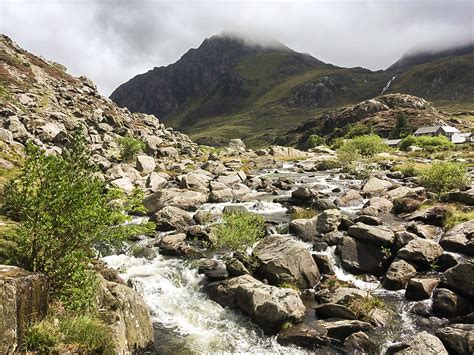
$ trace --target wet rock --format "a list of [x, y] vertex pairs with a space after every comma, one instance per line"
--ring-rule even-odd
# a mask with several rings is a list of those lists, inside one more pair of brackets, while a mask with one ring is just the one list
[[173, 235], [167, 235], [162, 238], [158, 244], [161, 254], [175, 256], [198, 256], [201, 254], [194, 248], [186, 243], [186, 234], [175, 234]]
[[408, 197], [404, 197], [393, 201], [393, 205], [392, 212], [395, 214], [402, 214], [415, 212], [422, 205], [422, 201], [412, 198]]
[[141, 297], [132, 289], [124, 285], [108, 281], [102, 278], [100, 278], [97, 300], [98, 307], [103, 321], [108, 324], [112, 332], [112, 337], [114, 344], [114, 353], [118, 353], [122, 354], [134, 352], [139, 353], [144, 353], [152, 350], [154, 340], [152, 324], [149, 308]]
[[197, 207], [203, 204], [207, 201], [207, 195], [200, 192], [187, 190], [183, 190], [172, 188], [168, 189], [162, 190], [156, 192], [146, 197], [143, 202], [145, 207], [149, 213], [153, 213], [167, 206], [178, 207], [188, 211], [193, 211], [197, 209]]
[[468, 301], [464, 298], [462, 296], [458, 295], [450, 290], [442, 288], [436, 288], [433, 294], [433, 300], [432, 309], [434, 314], [441, 317], [445, 317], [450, 318], [467, 314], [470, 310], [470, 306]]
[[292, 238], [278, 235], [272, 235], [265, 238], [257, 244], [253, 251], [253, 256], [258, 264], [257, 271], [261, 276], [269, 280], [270, 283], [277, 285], [287, 282], [295, 285], [302, 289], [311, 288], [319, 282], [320, 274], [315, 262], [305, 244]]
[[425, 279], [417, 278], [412, 278], [408, 283], [406, 290], [405, 295], [408, 299], [418, 301], [418, 300], [429, 299], [434, 288], [439, 284], [439, 280], [435, 278], [423, 278]]
[[46, 276], [42, 274], [29, 272], [23, 269], [13, 266], [0, 265], [0, 312], [1, 316], [0, 327], [0, 353], [5, 354], [12, 354], [19, 351], [27, 328], [31, 322], [39, 321], [46, 315], [48, 307], [48, 300], [49, 284]]
[[266, 331], [272, 333], [278, 331], [282, 324], [286, 322], [298, 322], [304, 317], [305, 307], [299, 296], [297, 291], [287, 288], [283, 288], [267, 285], [255, 279], [249, 275], [244, 275], [221, 281], [212, 283], [207, 286], [206, 290], [212, 300], [224, 306], [237, 307], [252, 318], [254, 322], [258, 324]]
[[302, 240], [307, 242], [311, 242], [316, 237], [317, 233], [316, 227], [318, 219], [316, 215], [315, 217], [308, 219], [296, 219], [291, 221], [289, 225], [289, 231], [294, 234]]
[[389, 181], [380, 179], [375, 177], [371, 177], [364, 185], [362, 189], [363, 193], [371, 195], [383, 192], [393, 186], [393, 184]]
[[410, 279], [416, 274], [416, 268], [411, 264], [404, 260], [400, 259], [395, 259], [392, 263], [388, 269], [384, 279], [383, 280], [383, 285], [385, 289], [392, 290], [396, 290], [404, 288], [407, 284]]
[[323, 212], [317, 216], [316, 229], [319, 234], [323, 234], [331, 232], [336, 231], [340, 225], [342, 216], [340, 211], [336, 209], [328, 209]]
[[230, 276], [233, 276], [250, 275], [250, 273], [243, 263], [239, 260], [236, 258], [231, 258], [228, 262], [227, 260], [226, 267], [228, 272]]
[[341, 197], [336, 199], [335, 202], [337, 206], [344, 207], [348, 207], [357, 205], [362, 204], [364, 200], [363, 198], [357, 190], [349, 190]]
[[445, 233], [442, 237], [439, 243], [443, 248], [445, 250], [452, 252], [460, 253], [471, 256], [474, 256], [474, 221], [469, 221], [457, 225]]
[[395, 235], [393, 231], [385, 227], [377, 226], [373, 226], [369, 225], [359, 222], [349, 227], [348, 231], [348, 235], [356, 239], [361, 240], [372, 242], [375, 244], [388, 247], [392, 245], [395, 239]]
[[383, 225], [383, 220], [380, 218], [372, 216], [364, 215], [360, 215], [356, 217], [354, 221], [355, 223], [359, 223], [359, 222], [367, 225], [378, 226]]
[[216, 260], [212, 259], [203, 259], [198, 262], [199, 266], [198, 267], [198, 274], [204, 274], [208, 279], [212, 281], [216, 281], [226, 279], [229, 275], [225, 264], [221, 261]]
[[468, 355], [474, 353], [474, 324], [452, 324], [448, 326], [443, 328], [436, 331], [436, 335], [443, 343], [448, 350], [453, 353], [461, 355]]
[[368, 241], [362, 241], [346, 236], [345, 236], [338, 241], [337, 250], [341, 259], [341, 263], [344, 269], [354, 273], [370, 273], [377, 276], [381, 276], [383, 273], [383, 268], [382, 263], [385, 257], [380, 247]]
[[170, 206], [166, 206], [154, 214], [150, 217], [150, 221], [156, 223], [157, 227], [155, 228], [159, 231], [170, 231], [174, 230], [183, 231], [190, 225], [193, 224], [193, 219], [189, 213], [177, 207]]
[[443, 272], [457, 265], [458, 263], [457, 259], [452, 254], [444, 253], [444, 254], [440, 256], [436, 262], [437, 264], [436, 270], [440, 272]]
[[131, 248], [131, 253], [134, 257], [139, 258], [144, 258], [148, 260], [153, 260], [157, 255], [155, 251], [150, 247], [142, 246], [135, 246]]
[[330, 303], [337, 304], [346, 305], [350, 304], [353, 300], [357, 299], [370, 298], [370, 294], [366, 291], [361, 290], [356, 288], [348, 287], [338, 287], [337, 289], [333, 290], [324, 289], [316, 293], [315, 297], [318, 302], [325, 303]]
[[321, 319], [336, 318], [346, 319], [353, 320], [358, 319], [354, 312], [347, 307], [343, 305], [330, 303], [326, 303], [316, 307], [315, 310], [316, 316]]
[[297, 324], [286, 327], [280, 331], [278, 335], [277, 340], [281, 345], [288, 345], [293, 344], [301, 347], [310, 348], [318, 347], [322, 345], [327, 345], [330, 343], [330, 339], [327, 338], [327, 331], [324, 327], [320, 326], [312, 326], [304, 324]]
[[438, 258], [443, 254], [443, 249], [435, 242], [430, 240], [418, 238], [411, 241], [398, 251], [397, 255], [401, 258], [416, 263], [423, 265], [428, 265], [434, 261]]
[[474, 263], [463, 263], [455, 266], [447, 270], [443, 275], [441, 279], [441, 286], [452, 290], [471, 299], [474, 298]]
[[293, 199], [295, 199], [301, 201], [308, 201], [313, 197], [313, 193], [308, 188], [304, 187], [299, 187], [294, 191], [293, 191], [291, 195]]
[[331, 260], [328, 255], [319, 253], [312, 253], [312, 256], [317, 266], [320, 273], [328, 275], [334, 275], [335, 273], [332, 264]]
[[344, 346], [347, 352], [351, 354], [377, 354], [377, 345], [363, 332], [356, 332], [347, 337], [344, 342]]
[[327, 336], [331, 338], [337, 339], [343, 341], [349, 336], [354, 333], [362, 331], [368, 331], [374, 328], [370, 323], [357, 320], [340, 320], [338, 321], [316, 321], [314, 326], [320, 326], [324, 327], [327, 331]]
[[140, 172], [144, 174], [146, 174], [150, 173], [154, 171], [156, 167], [156, 164], [154, 158], [147, 155], [138, 155], [136, 158], [136, 164], [135, 168]]
[[417, 354], [430, 355], [428, 354], [437, 355], [448, 355], [448, 353], [440, 339], [435, 336], [430, 334], [425, 331], [421, 331], [423, 332], [418, 333], [414, 339], [410, 342], [408, 347], [402, 350], [396, 352], [393, 354], [402, 355], [408, 355]]
[[229, 206], [225, 206], [223, 210], [223, 214], [234, 214], [243, 213], [247, 212], [247, 210], [244, 206], [236, 205], [227, 205]]

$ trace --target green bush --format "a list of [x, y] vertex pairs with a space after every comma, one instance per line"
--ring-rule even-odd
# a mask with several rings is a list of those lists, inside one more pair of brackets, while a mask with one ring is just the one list
[[418, 175], [419, 171], [419, 170], [413, 162], [409, 162], [407, 163], [401, 164], [394, 167], [395, 172], [396, 171], [400, 171], [403, 175], [405, 177], [413, 177]]
[[243, 250], [252, 245], [265, 235], [265, 225], [263, 217], [259, 215], [246, 212], [239, 212], [237, 213], [227, 213], [223, 215], [224, 222], [215, 227], [214, 232], [217, 238], [217, 242], [216, 246], [220, 248], [229, 248], [233, 250]]
[[464, 187], [469, 184], [469, 177], [466, 169], [464, 165], [458, 163], [444, 162], [435, 162], [428, 168], [422, 170], [420, 174], [420, 184], [430, 191], [435, 193], [439, 196], [443, 195], [452, 190], [459, 189]]
[[140, 152], [144, 150], [145, 146], [144, 142], [127, 134], [126, 136], [118, 138], [117, 141], [120, 151], [120, 156], [123, 161], [128, 162], [133, 161]]
[[390, 150], [390, 149], [383, 141], [378, 135], [362, 135], [354, 138], [350, 140], [346, 140], [342, 145], [337, 151], [338, 158], [344, 166], [349, 166], [353, 165], [357, 161], [372, 157], [376, 154]]
[[50, 321], [45, 320], [27, 328], [23, 341], [22, 348], [26, 351], [33, 351], [41, 353], [52, 353], [55, 348], [60, 344], [61, 340], [61, 336], [60, 332], [58, 328], [54, 323]]
[[326, 144], [326, 138], [315, 134], [312, 134], [308, 139], [306, 145], [308, 149], [313, 148], [317, 146], [324, 145]]
[[454, 144], [446, 137], [441, 135], [432, 137], [430, 136], [421, 136], [417, 137], [410, 135], [401, 140], [399, 147], [400, 150], [407, 151], [410, 146], [416, 146], [422, 148], [427, 151], [431, 152], [439, 150], [448, 150], [454, 148]]
[[408, 121], [406, 117], [403, 113], [398, 113], [396, 117], [396, 123], [394, 127], [390, 133], [390, 137], [394, 139], [401, 138], [408, 136], [412, 131], [412, 129], [408, 123]]
[[85, 137], [77, 132], [70, 148], [64, 150], [63, 156], [49, 155], [37, 147], [30, 145], [26, 146], [27, 159], [20, 175], [6, 184], [3, 209], [7, 216], [18, 222], [14, 263], [19, 266], [32, 271], [42, 272], [49, 276], [51, 283], [52, 297], [64, 300], [68, 306], [81, 308], [94, 302], [92, 289], [95, 285], [95, 276], [87, 271], [89, 260], [95, 256], [94, 243], [111, 243], [120, 241], [127, 236], [128, 231], [127, 227], [113, 226], [123, 222], [124, 218], [123, 214], [109, 206], [105, 192], [105, 184], [97, 178], [88, 163], [89, 155], [85, 148]]
[[360, 136], [368, 135], [372, 135], [373, 133], [373, 127], [369, 124], [370, 125], [359, 123], [358, 123], [354, 125], [349, 125], [348, 131], [347, 132], [344, 136], [344, 138], [349, 139], [354, 138]]

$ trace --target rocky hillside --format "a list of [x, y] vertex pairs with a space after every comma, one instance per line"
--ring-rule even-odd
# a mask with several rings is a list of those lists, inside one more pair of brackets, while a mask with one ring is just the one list
[[473, 72], [474, 59], [471, 45], [461, 49], [428, 55], [404, 56], [387, 70], [374, 72], [363, 68], [342, 68], [322, 62], [308, 55], [295, 52], [281, 44], [266, 48], [252, 46], [237, 37], [214, 36], [204, 41], [199, 48], [190, 50], [177, 62], [166, 67], [155, 68], [128, 81], [115, 90], [111, 97], [119, 106], [128, 107], [131, 111], [155, 114], [164, 122], [189, 134], [194, 141], [207, 144], [224, 144], [231, 138], [244, 138], [247, 144], [257, 146], [272, 142], [284, 132], [290, 130], [307, 119], [337, 108], [373, 98], [384, 93], [408, 93], [432, 100], [442, 108], [451, 111], [472, 109]]
[[337, 109], [310, 119], [299, 126], [295, 129], [280, 137], [278, 142], [288, 144], [294, 144], [304, 147], [309, 136], [315, 134], [321, 136], [332, 137], [336, 137], [344, 134], [345, 130], [352, 125], [359, 124], [367, 126], [371, 125], [375, 132], [384, 137], [388, 137], [393, 128], [396, 124], [398, 119], [402, 117], [406, 120], [407, 125], [411, 130], [415, 130], [421, 126], [446, 123], [446, 117], [435, 109], [430, 103], [419, 97], [402, 94], [388, 94], [364, 101], [352, 106]]

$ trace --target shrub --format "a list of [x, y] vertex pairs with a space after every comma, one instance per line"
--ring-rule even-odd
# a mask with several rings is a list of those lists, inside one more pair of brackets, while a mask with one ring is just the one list
[[401, 164], [394, 167], [395, 172], [396, 171], [400, 171], [403, 175], [405, 177], [413, 177], [418, 175], [419, 171], [419, 170], [413, 162], [409, 162], [407, 163]]
[[454, 148], [454, 144], [446, 137], [441, 135], [432, 137], [430, 136], [421, 136], [417, 137], [410, 135], [401, 140], [399, 147], [400, 150], [407, 151], [410, 146], [417, 146], [431, 152], [439, 150], [448, 150]]
[[360, 123], [357, 123], [357, 124], [349, 126], [349, 128], [347, 132], [344, 136], [344, 138], [349, 139], [354, 138], [360, 136], [368, 135], [372, 135], [373, 133], [373, 128], [370, 124], [368, 125]]
[[216, 227], [214, 231], [217, 238], [217, 247], [225, 248], [229, 248], [233, 250], [244, 250], [248, 247], [253, 245], [257, 241], [265, 236], [265, 226], [263, 217], [259, 215], [246, 212], [239, 212], [235, 213], [226, 213], [223, 217], [224, 221]]
[[342, 145], [337, 151], [338, 158], [344, 166], [352, 166], [358, 161], [363, 159], [372, 157], [376, 154], [390, 150], [386, 144], [384, 144], [382, 138], [376, 135], [363, 135], [350, 140], [346, 140]]
[[63, 156], [49, 155], [37, 147], [30, 145], [26, 146], [27, 159], [20, 175], [6, 184], [3, 208], [7, 216], [18, 222], [15, 256], [14, 263], [28, 270], [45, 273], [50, 278], [53, 299], [57, 298], [65, 300], [69, 306], [81, 308], [94, 302], [92, 289], [95, 284], [95, 277], [87, 271], [87, 265], [91, 258], [95, 256], [94, 244], [116, 242], [127, 236], [127, 228], [113, 225], [123, 222], [124, 216], [118, 211], [108, 206], [104, 183], [94, 176], [94, 172], [89, 165], [84, 136], [80, 133], [75, 134], [71, 148], [65, 150]]
[[145, 146], [144, 142], [130, 135], [126, 135], [126, 136], [118, 138], [117, 142], [119, 146], [121, 159], [126, 162], [131, 162], [143, 149], [144, 151]]
[[409, 125], [406, 116], [402, 113], [398, 113], [396, 117], [396, 123], [394, 127], [390, 133], [390, 137], [395, 139], [408, 136], [411, 133], [412, 129]]
[[326, 144], [326, 138], [315, 134], [314, 134], [309, 137], [307, 142], [306, 145], [308, 149], [311, 148], [313, 148], [317, 146], [324, 145]]
[[57, 326], [53, 322], [46, 320], [38, 323], [27, 328], [23, 341], [23, 350], [28, 351], [33, 351], [41, 353], [52, 353], [54, 349], [58, 346], [61, 340], [61, 335]]
[[465, 168], [464, 165], [458, 163], [444, 162], [435, 162], [428, 168], [421, 171], [420, 176], [420, 184], [430, 191], [435, 193], [439, 196], [443, 195], [452, 190], [462, 188], [469, 184], [469, 177]]

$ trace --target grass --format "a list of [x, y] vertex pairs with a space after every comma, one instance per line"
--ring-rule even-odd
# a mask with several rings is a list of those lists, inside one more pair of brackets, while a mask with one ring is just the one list
[[387, 304], [380, 298], [376, 296], [372, 295], [368, 292], [366, 297], [359, 298], [357, 297], [352, 299], [348, 306], [349, 309], [354, 312], [354, 313], [358, 319], [366, 320], [370, 320], [370, 315], [372, 311], [376, 309], [380, 309], [389, 312], [393, 312]]
[[279, 286], [279, 287], [284, 288], [292, 289], [298, 291], [300, 291], [299, 287], [294, 284], [290, 282], [282, 282]]
[[317, 215], [317, 211], [313, 209], [294, 209], [291, 214], [291, 218], [292, 220], [297, 219], [309, 219]]
[[469, 221], [474, 220], [474, 210], [455, 204], [450, 204], [448, 207], [446, 218], [443, 225], [446, 230], [448, 230], [452, 228], [458, 224]]

